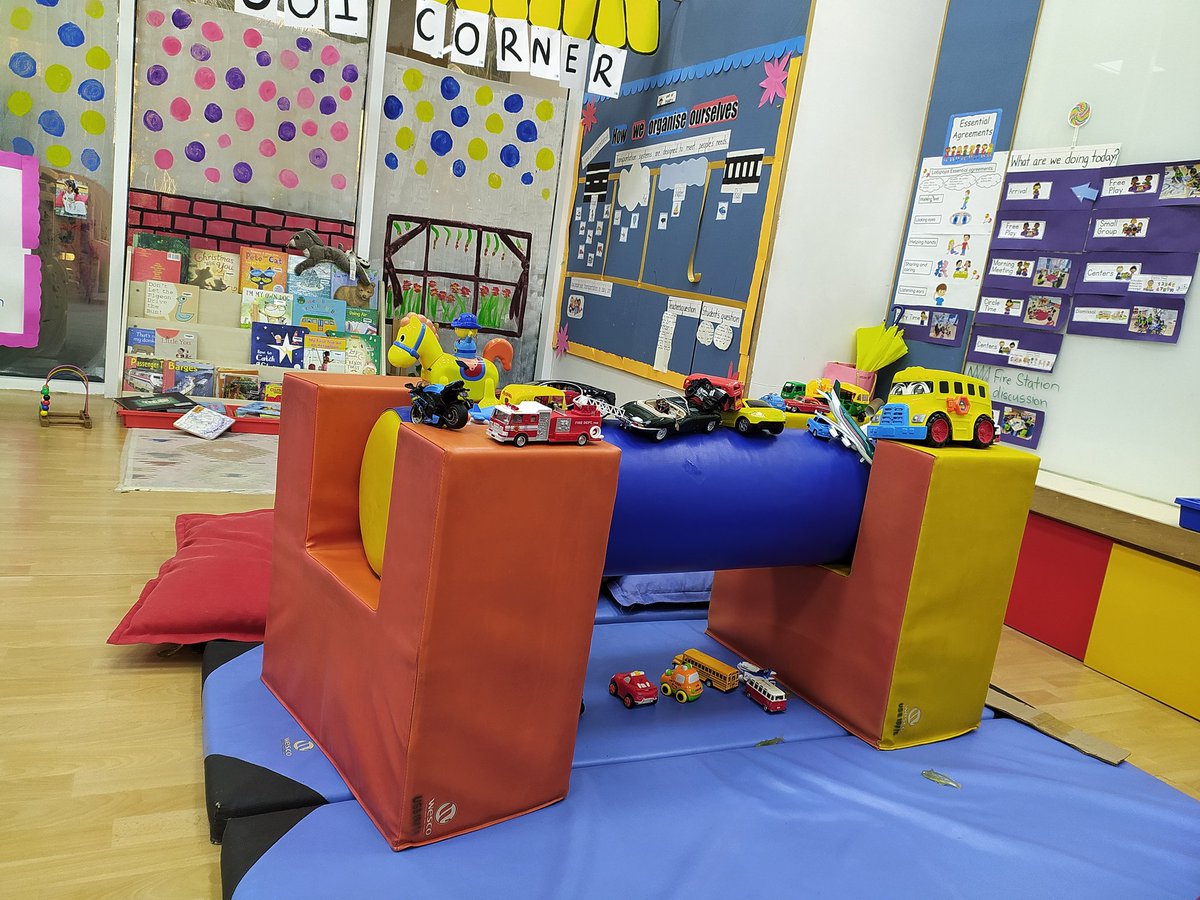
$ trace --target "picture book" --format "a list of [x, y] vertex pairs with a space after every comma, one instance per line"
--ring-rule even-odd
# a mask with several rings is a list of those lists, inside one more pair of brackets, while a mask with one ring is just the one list
[[151, 328], [127, 327], [126, 354], [150, 356], [155, 355], [156, 330]]
[[214, 439], [230, 428], [234, 423], [236, 419], [203, 406], [196, 405], [173, 423], [174, 427], [202, 438], [209, 440]]
[[287, 288], [287, 257], [279, 251], [265, 248], [242, 247], [240, 253], [240, 265], [239, 292], [251, 289], [285, 292]]
[[368, 335], [378, 335], [378, 309], [365, 309], [348, 307], [346, 311], [346, 332]]
[[300, 273], [296, 272], [297, 267], [306, 262], [308, 258], [291, 253], [288, 257], [288, 270], [287, 289], [289, 293], [313, 297], [332, 298], [332, 284], [336, 268], [332, 262], [319, 262]]
[[162, 394], [121, 397], [114, 398], [114, 402], [125, 409], [135, 411], [166, 412], [185, 412], [196, 405], [191, 399], [176, 391], [169, 391]]
[[359, 285], [356, 279], [340, 269], [334, 268], [331, 287], [333, 299], [345, 301], [348, 306], [361, 309], [378, 308], [378, 279], [373, 279], [370, 285], [366, 286]]
[[348, 374], [379, 375], [379, 364], [380, 342], [378, 335], [366, 335], [349, 332], [332, 335], [346, 340], [346, 355], [345, 370]]
[[346, 373], [347, 342], [346, 338], [325, 334], [309, 333], [305, 339], [304, 368], [310, 370]]
[[262, 386], [262, 401], [278, 403], [282, 402], [283, 390], [283, 383], [263, 381]]
[[207, 249], [195, 249], [191, 251], [187, 272], [187, 283], [204, 290], [235, 293], [239, 292], [240, 270], [240, 259], [237, 254]]
[[135, 245], [132, 251], [129, 281], [134, 282], [147, 282], [151, 281], [171, 283], [180, 283], [183, 270], [182, 256], [177, 252], [156, 249]]
[[257, 365], [298, 369], [303, 368], [305, 342], [309, 331], [302, 326], [280, 325], [263, 322], [253, 322], [252, 326], [250, 363]]
[[242, 307], [240, 319], [241, 327], [248, 328], [254, 323], [261, 322], [276, 325], [287, 325], [291, 323], [294, 300], [292, 294], [255, 289], [247, 289], [242, 292]]
[[[190, 246], [186, 238], [143, 232], [136, 232], [133, 236], [132, 244], [133, 248], [142, 248], [172, 254], [177, 254], [180, 262], [181, 275], [187, 273], [189, 264]], [[182, 277], [176, 277], [174, 281], [181, 281]]]
[[215, 396], [215, 369], [212, 364], [197, 362], [193, 360], [177, 360], [169, 360], [171, 375], [170, 383], [175, 392], [189, 396], [211, 398]]
[[261, 387], [257, 371], [248, 369], [218, 368], [216, 374], [216, 389], [217, 397], [224, 399], [247, 400], [256, 400], [260, 398]]
[[155, 346], [154, 355], [161, 358], [170, 359], [195, 359], [197, 355], [197, 336], [193, 333], [172, 329], [156, 328], [155, 333]]
[[346, 331], [347, 304], [343, 301], [324, 298], [315, 298], [296, 296], [292, 309], [292, 323], [308, 328], [312, 332]]
[[125, 359], [122, 391], [144, 394], [160, 394], [165, 390], [164, 377], [170, 373], [166, 371], [165, 360], [150, 356], [128, 355]]
[[198, 292], [197, 288], [184, 286], [173, 283], [150, 280], [146, 282], [144, 298], [145, 318], [159, 318], [181, 323], [197, 320], [199, 311]]

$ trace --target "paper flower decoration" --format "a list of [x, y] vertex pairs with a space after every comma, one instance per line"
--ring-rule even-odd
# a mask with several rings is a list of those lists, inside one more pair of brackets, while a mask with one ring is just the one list
[[589, 101], [583, 108], [582, 116], [581, 120], [585, 136], [597, 124], [596, 105], [594, 101]]
[[777, 98], [781, 100], [786, 97], [786, 82], [788, 71], [788, 64], [791, 55], [789, 51], [777, 60], [764, 62], [764, 69], [767, 76], [759, 84], [763, 89], [763, 93], [759, 103], [759, 109]]
[[563, 324], [556, 332], [554, 350], [556, 358], [560, 357], [566, 353], [568, 348], [568, 332], [567, 325]]

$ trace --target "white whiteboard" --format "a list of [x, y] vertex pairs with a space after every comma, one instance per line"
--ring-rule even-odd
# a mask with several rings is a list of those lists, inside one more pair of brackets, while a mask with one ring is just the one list
[[[1200, 158], [1200, 114], [1189, 93], [1200, 81], [1200, 60], [1195, 39], [1200, 33], [1200, 3], [1187, 0], [1044, 0], [1013, 146], [1015, 151], [1070, 144], [1072, 129], [1065, 123], [1068, 110], [1082, 99], [1093, 105], [1093, 116], [1080, 133], [1080, 144], [1122, 143], [1120, 164]], [[1054, 374], [1039, 378], [1057, 383], [1058, 389], [1035, 392], [1045, 400], [1046, 428], [1038, 449], [1045, 470], [1169, 503], [1177, 496], [1200, 496], [1200, 294], [1193, 280], [1178, 344], [1161, 345], [1066, 334]]]

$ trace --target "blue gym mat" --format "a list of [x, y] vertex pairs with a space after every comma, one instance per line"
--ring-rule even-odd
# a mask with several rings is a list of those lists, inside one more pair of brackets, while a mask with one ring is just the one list
[[[998, 720], [956, 740], [883, 753], [850, 736], [586, 768], [574, 772], [568, 800], [540, 811], [440, 843], [394, 853], [354, 801], [235, 820], [228, 827], [221, 859], [225, 896], [239, 899], [336, 897], [684, 897], [787, 896], [1193, 898], [1200, 889], [1200, 804], [1130, 765], [1109, 767], [1014, 721]], [[921, 776], [926, 771], [941, 773], [961, 785], [958, 789]]]

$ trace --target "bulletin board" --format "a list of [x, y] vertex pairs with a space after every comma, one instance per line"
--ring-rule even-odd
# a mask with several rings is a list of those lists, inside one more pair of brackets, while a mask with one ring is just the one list
[[750, 366], [755, 326], [800, 74], [804, 35], [632, 82], [628, 72], [620, 99], [588, 98], [583, 107], [575, 190], [571, 202], [562, 294], [559, 298], [554, 348], [677, 387], [691, 371], [746, 377]]

